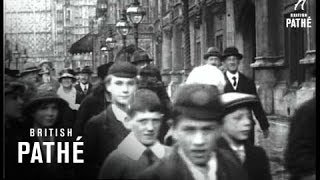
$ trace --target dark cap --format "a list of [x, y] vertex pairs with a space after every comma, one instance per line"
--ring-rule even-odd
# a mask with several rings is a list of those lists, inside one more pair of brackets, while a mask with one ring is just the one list
[[97, 74], [100, 79], [104, 79], [108, 74], [108, 72], [110, 68], [114, 63], [112, 62], [108, 62], [108, 63], [101, 65], [97, 68]]
[[228, 92], [230, 93], [225, 93], [219, 96], [219, 99], [224, 109], [224, 114], [228, 114], [229, 112], [234, 110], [240, 107], [251, 107], [255, 105], [259, 102], [256, 96], [254, 95], [242, 93], [234, 92]]
[[7, 68], [5, 68], [5, 74], [11, 77], [17, 78], [20, 77], [20, 71], [18, 70], [14, 70]]
[[137, 76], [137, 74], [138, 70], [137, 70], [136, 66], [129, 62], [123, 61], [120, 61], [116, 62], [111, 66], [109, 70], [108, 75], [113, 75], [118, 77], [129, 78], [133, 78]]
[[220, 58], [221, 60], [222, 56], [222, 55], [217, 47], [209, 47], [207, 51], [208, 52], [204, 54], [204, 59], [206, 59], [211, 56], [216, 56]]
[[219, 100], [218, 101], [218, 96], [220, 93], [217, 87], [212, 85], [198, 84], [188, 84], [179, 87], [177, 91], [176, 98], [175, 96], [173, 104], [174, 108], [174, 111], [180, 112], [181, 115], [199, 120], [206, 120], [219, 121], [222, 114], [222, 107]]
[[158, 112], [162, 113], [163, 109], [159, 98], [157, 95], [157, 94], [150, 90], [146, 89], [139, 89], [131, 96], [130, 101], [128, 108], [128, 114], [131, 115], [135, 113], [133, 112], [139, 111], [143, 112], [144, 111]]
[[132, 62], [134, 64], [140, 62], [150, 62], [154, 60], [150, 59], [148, 54], [144, 51], [136, 51], [135, 53], [134, 51]]
[[81, 69], [80, 73], [85, 74], [92, 74], [93, 72], [91, 70], [90, 66], [84, 66], [82, 70]]
[[13, 93], [14, 92], [18, 92], [23, 93], [26, 89], [26, 87], [24, 83], [23, 82], [15, 81], [9, 81], [5, 80], [5, 94]]
[[239, 53], [238, 49], [235, 47], [227, 47], [224, 51], [222, 58], [222, 60], [224, 60], [229, 56], [235, 56], [240, 60], [242, 59], [243, 55]]

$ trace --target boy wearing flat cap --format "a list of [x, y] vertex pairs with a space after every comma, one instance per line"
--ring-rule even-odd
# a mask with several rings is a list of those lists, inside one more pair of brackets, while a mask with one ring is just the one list
[[106, 90], [111, 94], [111, 104], [107, 108], [99, 114], [91, 118], [86, 124], [84, 130], [84, 152], [87, 169], [86, 174], [96, 179], [99, 170], [104, 160], [119, 144], [129, 133], [129, 130], [124, 126], [124, 122], [127, 115], [126, 111], [130, 98], [137, 88], [137, 69], [133, 64], [123, 61], [118, 61], [111, 66], [107, 76], [104, 80]]
[[139, 175], [139, 179], [156, 179], [160, 180], [165, 179], [173, 180], [174, 179], [187, 180], [218, 179], [242, 179], [237, 173], [240, 169], [230, 163], [228, 157], [218, 151], [211, 150], [215, 148], [216, 141], [219, 136], [222, 111], [222, 107], [218, 99], [219, 91], [216, 86], [200, 84], [188, 84], [178, 88], [176, 96], [174, 99], [173, 126], [173, 137], [176, 141], [172, 153], [164, 158], [157, 164], [147, 169]]
[[[254, 81], [250, 79], [243, 74], [239, 72], [238, 68], [240, 64], [240, 62], [243, 56], [240, 52], [239, 54], [237, 47], [227, 47], [224, 51], [222, 58], [223, 63], [226, 69], [226, 71], [224, 74], [227, 82], [225, 87], [224, 92], [237, 92], [255, 95], [258, 97], [258, 96]], [[262, 106], [261, 102], [258, 102], [252, 109], [255, 116], [263, 132], [264, 137], [267, 138], [269, 135], [269, 123]], [[253, 128], [252, 128], [250, 133], [249, 140], [253, 145], [254, 143], [254, 127], [255, 123], [253, 123]]]
[[250, 144], [247, 140], [249, 136], [253, 121], [252, 116], [251, 110], [253, 106], [256, 106], [259, 101], [256, 96], [248, 94], [233, 92], [223, 94], [219, 97], [224, 108], [222, 120], [222, 137], [217, 141], [217, 145], [220, 151], [224, 153], [229, 155], [230, 159], [233, 159], [232, 163], [236, 166], [242, 167], [242, 170], [240, 171], [241, 177], [250, 180], [262, 179], [263, 180], [271, 180], [270, 167], [269, 163], [268, 158], [265, 151], [260, 147], [255, 146]]
[[99, 175], [99, 179], [130, 179], [134, 178], [145, 169], [153, 164], [169, 153], [170, 148], [159, 143], [157, 137], [160, 129], [164, 114], [162, 105], [157, 95], [149, 89], [139, 89], [134, 94], [131, 99], [128, 110], [127, 109], [128, 116], [125, 121], [126, 127], [132, 131], [119, 145], [117, 149], [110, 154], [104, 162]]

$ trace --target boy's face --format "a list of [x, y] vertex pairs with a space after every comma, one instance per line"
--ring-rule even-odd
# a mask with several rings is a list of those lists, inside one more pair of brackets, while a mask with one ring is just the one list
[[133, 117], [130, 117], [130, 119], [128, 119], [128, 126], [132, 131], [136, 137], [142, 144], [146, 146], [150, 146], [154, 144], [157, 140], [158, 135], [163, 116], [164, 115], [159, 112], [151, 112], [149, 111], [141, 112], [138, 111], [134, 113]]
[[137, 87], [137, 83], [135, 78], [127, 78], [112, 76], [109, 83], [106, 84], [106, 89], [111, 93], [112, 101], [120, 104], [127, 105], [129, 102], [131, 95], [136, 91]]
[[229, 139], [238, 141], [242, 141], [248, 139], [250, 131], [252, 127], [252, 115], [250, 110], [246, 107], [241, 107], [243, 108], [239, 108], [232, 112], [226, 115], [223, 119], [223, 123], [222, 128], [224, 133]]
[[203, 166], [207, 164], [211, 157], [211, 152], [215, 145], [216, 140], [219, 135], [218, 130], [220, 126], [218, 122], [214, 121], [202, 121], [184, 117], [181, 118], [177, 124], [173, 126], [173, 135], [174, 139], [176, 139], [178, 146], [182, 149], [184, 153], [188, 158], [194, 165]]

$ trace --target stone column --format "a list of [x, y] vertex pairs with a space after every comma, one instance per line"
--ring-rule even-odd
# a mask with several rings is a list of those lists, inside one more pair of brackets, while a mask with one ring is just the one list
[[226, 46], [234, 46], [235, 44], [235, 26], [234, 9], [234, 5], [233, 0], [226, 0]]
[[163, 36], [162, 44], [162, 69], [163, 80], [166, 85], [168, 85], [170, 81], [170, 74], [169, 74], [172, 69], [172, 47], [171, 49], [172, 28], [170, 27], [166, 27], [163, 29], [163, 33], [162, 38]]

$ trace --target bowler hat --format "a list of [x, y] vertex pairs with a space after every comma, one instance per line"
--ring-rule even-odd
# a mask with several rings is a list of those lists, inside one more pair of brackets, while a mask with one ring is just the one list
[[75, 76], [75, 72], [71, 69], [64, 69], [58, 74], [60, 75], [58, 79], [59, 82], [61, 82], [61, 79], [66, 78], [71, 78], [74, 83], [76, 80]]
[[113, 75], [119, 77], [129, 78], [133, 78], [137, 76], [137, 72], [138, 72], [137, 68], [132, 63], [124, 61], [119, 61], [117, 62], [116, 62], [111, 66], [109, 70], [108, 75]]
[[219, 100], [218, 101], [218, 96], [220, 93], [217, 87], [212, 85], [200, 84], [186, 84], [188, 85], [183, 85], [178, 88], [177, 93], [175, 97], [173, 102], [174, 112], [178, 112], [182, 115], [188, 117], [198, 120], [202, 120], [219, 121], [222, 114], [222, 107]]
[[204, 59], [206, 59], [210, 57], [211, 56], [216, 56], [220, 58], [220, 60], [222, 56], [218, 48], [214, 47], [209, 47], [207, 51], [208, 52], [204, 54]]
[[143, 62], [149, 62], [154, 61], [148, 57], [150, 56], [145, 52], [143, 51], [136, 51], [133, 55], [132, 63], [135, 64], [139, 62], [145, 61]]
[[37, 91], [33, 97], [31, 97], [30, 101], [26, 103], [24, 110], [24, 113], [28, 114], [30, 113], [32, 109], [37, 108], [38, 105], [44, 102], [50, 102], [57, 103], [57, 107], [63, 109], [63, 108], [68, 106], [68, 103], [63, 99], [59, 97], [54, 89], [40, 88], [38, 88]]
[[90, 68], [89, 66], [84, 66], [82, 70], [79, 72], [81, 73], [85, 74], [84, 73], [88, 74], [92, 74], [93, 73]]
[[222, 60], [224, 60], [229, 56], [235, 56], [240, 60], [242, 59], [243, 55], [239, 53], [238, 49], [235, 47], [227, 47], [224, 51], [222, 58]]
[[39, 72], [41, 69], [37, 66], [36, 65], [34, 62], [28, 62], [24, 64], [23, 67], [23, 71], [21, 72], [21, 76], [23, 76], [30, 73], [35, 72]]
[[236, 92], [227, 92], [229, 93], [225, 93], [219, 96], [219, 99], [224, 109], [224, 114], [229, 114], [227, 113], [237, 108], [245, 106], [247, 107], [251, 107], [255, 105], [259, 102], [256, 96], [255, 95], [242, 93]]
[[108, 62], [108, 63], [101, 65], [97, 68], [97, 74], [100, 79], [104, 79], [108, 74], [108, 72], [110, 68], [114, 63], [112, 62]]

